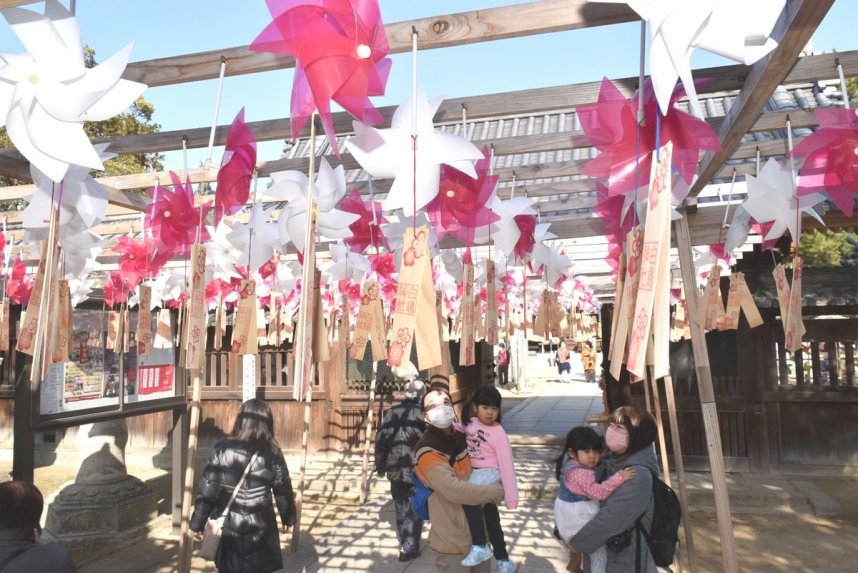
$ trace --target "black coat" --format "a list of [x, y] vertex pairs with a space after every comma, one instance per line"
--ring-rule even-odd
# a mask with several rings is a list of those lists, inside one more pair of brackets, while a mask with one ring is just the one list
[[[215, 560], [218, 571], [226, 573], [266, 573], [282, 568], [279, 528], [275, 514], [272, 493], [283, 525], [292, 527], [296, 520], [295, 502], [288, 470], [280, 448], [270, 448], [260, 451], [233, 503], [225, 520], [221, 542]], [[209, 515], [214, 518], [220, 516], [253, 453], [247, 444], [227, 437], [216, 444], [198, 485], [198, 493], [190, 525], [191, 531], [202, 531]]]
[[388, 411], [377, 433], [375, 448], [375, 465], [377, 474], [386, 473], [389, 480], [411, 483], [411, 472], [414, 466], [414, 448], [425, 430], [421, 407], [415, 399], [405, 399], [399, 405], [395, 406]]

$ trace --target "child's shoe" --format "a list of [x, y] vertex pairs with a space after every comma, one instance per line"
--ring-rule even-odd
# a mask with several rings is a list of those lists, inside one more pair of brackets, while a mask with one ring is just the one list
[[516, 566], [511, 560], [508, 559], [504, 560], [498, 560], [497, 563], [498, 573], [514, 573], [516, 569]]
[[461, 565], [465, 567], [473, 567], [493, 557], [493, 553], [488, 544], [480, 546], [476, 545], [472, 546], [470, 551], [466, 557], [461, 561]]

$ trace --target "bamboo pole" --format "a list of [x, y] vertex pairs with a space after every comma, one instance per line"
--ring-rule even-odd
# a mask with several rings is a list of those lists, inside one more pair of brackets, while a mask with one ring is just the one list
[[679, 430], [672, 377], [666, 375], [664, 382], [669, 421], [671, 430], [671, 440], [677, 476], [679, 495], [682, 511], [683, 525], [688, 557], [688, 562], [690, 573], [697, 573], [697, 556], [694, 548], [692, 520], [689, 509], [689, 503], [686, 477]]
[[[705, 334], [701, 326], [692, 320], [690, 324], [692, 339], [692, 346], [698, 385], [699, 395], [707, 443], [719, 531], [724, 573], [738, 573], [739, 569], [732, 523], [729, 495], [727, 486], [718, 418]], [[696, 279], [687, 216], [683, 213], [682, 217], [674, 222], [674, 227], [678, 249], [683, 283], [687, 285], [689, 316], [697, 316], [698, 299], [694, 294]]]
[[367, 501], [369, 487], [368, 470], [370, 449], [372, 445], [373, 414], [375, 395], [377, 383], [377, 374], [378, 362], [373, 358], [372, 373], [367, 410], [365, 443], [362, 462], [360, 503], [363, 504]]
[[181, 523], [180, 528], [178, 573], [189, 573], [191, 565], [193, 545], [189, 528], [194, 482], [194, 463], [197, 446], [198, 430], [199, 426], [202, 378], [202, 371], [194, 368], [192, 376], [192, 390], [190, 408], [190, 416], [187, 451], [187, 462], [183, 487]]
[[660, 402], [660, 398], [658, 390], [657, 381], [653, 376], [653, 367], [647, 367], [646, 375], [647, 379], [646, 383], [651, 385], [654, 410], [656, 419], [660, 450], [662, 461], [662, 469], [665, 483], [671, 487], [671, 482], [667, 448]]

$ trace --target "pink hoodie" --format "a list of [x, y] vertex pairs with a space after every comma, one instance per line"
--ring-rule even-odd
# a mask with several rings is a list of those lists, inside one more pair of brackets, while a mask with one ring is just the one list
[[504, 491], [504, 503], [510, 509], [515, 509], [519, 501], [519, 494], [517, 486], [511, 447], [507, 434], [499, 423], [489, 427], [481, 422], [474, 416], [464, 430], [467, 436], [467, 445], [472, 467], [475, 469], [480, 468], [496, 468], [500, 470], [502, 484]]

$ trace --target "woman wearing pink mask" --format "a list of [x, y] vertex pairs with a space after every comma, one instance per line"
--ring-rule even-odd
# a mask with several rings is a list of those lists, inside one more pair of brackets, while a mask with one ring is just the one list
[[415, 469], [418, 476], [433, 492], [428, 501], [428, 508], [431, 520], [428, 541], [429, 546], [435, 553], [434, 565], [437, 571], [445, 573], [458, 572], [490, 572], [490, 562], [486, 561], [474, 567], [463, 567], [460, 562], [471, 548], [471, 538], [462, 504], [498, 503], [503, 497], [503, 489], [499, 482], [483, 485], [467, 482], [472, 470], [465, 435], [454, 426], [455, 414], [447, 386], [441, 376], [434, 376], [430, 383], [430, 390], [423, 398], [423, 408], [426, 430], [415, 448], [416, 465]]
[[[640, 519], [645, 530], [650, 530], [653, 512], [652, 487], [653, 475], [658, 475], [658, 465], [653, 446], [657, 431], [656, 423], [650, 414], [629, 406], [623, 406], [613, 411], [610, 424], [605, 433], [605, 442], [612, 455], [605, 457], [604, 462], [610, 475], [626, 468], [634, 468], [637, 478], [623, 482], [602, 504], [599, 511], [569, 542], [579, 553], [590, 554], [603, 545], [608, 545], [606, 573], [657, 573], [656, 566], [644, 540], [638, 544], [638, 537], [633, 532], [636, 521]], [[587, 573], [591, 571], [589, 560], [585, 554], [583, 571]], [[637, 560], [641, 566], [636, 569]]]

